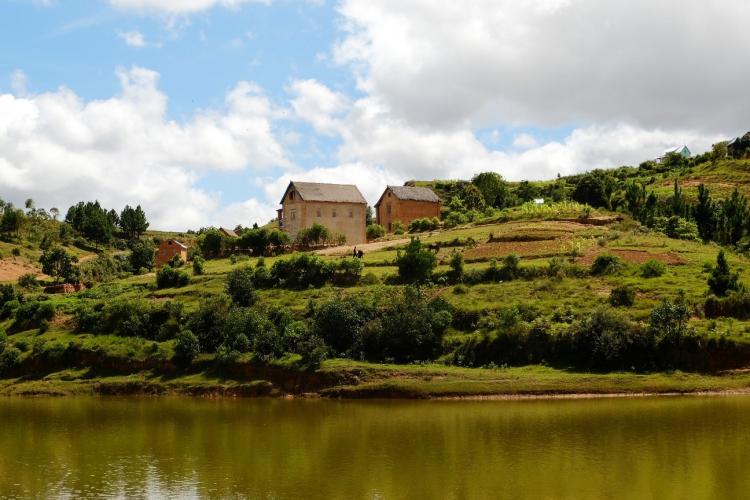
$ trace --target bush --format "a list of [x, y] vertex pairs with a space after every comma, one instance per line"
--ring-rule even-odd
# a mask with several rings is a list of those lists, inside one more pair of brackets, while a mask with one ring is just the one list
[[296, 239], [297, 244], [304, 247], [308, 247], [328, 243], [332, 240], [332, 235], [329, 229], [318, 223], [313, 223], [309, 228], [303, 229], [298, 232]]
[[422, 232], [435, 230], [439, 227], [440, 223], [437, 218], [419, 218], [411, 221], [409, 225], [409, 232], [412, 233]]
[[0, 355], [0, 371], [6, 372], [12, 370], [16, 368], [20, 365], [21, 361], [21, 352], [18, 348], [12, 347], [7, 347]]
[[731, 317], [736, 319], [745, 320], [750, 319], [750, 294], [743, 292], [733, 292], [727, 298], [708, 297], [704, 306], [706, 318]]
[[36, 300], [27, 302], [21, 303], [15, 312], [15, 320], [13, 328], [19, 331], [39, 327], [42, 322], [52, 320], [55, 314], [55, 306], [50, 302]]
[[666, 265], [656, 260], [653, 259], [646, 262], [642, 265], [640, 269], [640, 273], [641, 277], [646, 278], [653, 278], [660, 277], [666, 273]]
[[382, 237], [385, 235], [385, 231], [384, 227], [378, 224], [369, 224], [366, 229], [366, 235], [368, 240], [374, 240]]
[[317, 309], [313, 318], [314, 333], [322, 339], [333, 351], [337, 355], [350, 353], [361, 334], [361, 329], [375, 314], [375, 309], [372, 304], [356, 298], [340, 298], [325, 303]]
[[609, 299], [610, 304], [614, 307], [630, 307], [634, 304], [636, 293], [634, 289], [626, 285], [614, 287], [611, 291]]
[[635, 354], [640, 351], [638, 344], [648, 343], [648, 337], [644, 337], [635, 325], [621, 315], [610, 309], [600, 308], [592, 314], [577, 327], [574, 336], [574, 344], [579, 364], [593, 368], [609, 370], [627, 368], [643, 361]]
[[169, 265], [166, 265], [157, 271], [156, 276], [156, 284], [158, 289], [185, 286], [189, 283], [189, 277], [187, 273], [178, 269], [176, 269]]
[[[28, 290], [33, 290], [39, 287], [39, 284], [37, 280], [37, 275], [33, 273], [26, 273], [19, 277], [17, 283], [19, 287], [24, 288]], [[2, 302], [0, 298], [0, 306]]]
[[354, 285], [358, 283], [361, 277], [364, 268], [364, 264], [361, 259], [352, 257], [348, 258], [345, 258], [338, 262], [334, 274], [333, 281], [340, 285]]
[[0, 307], [11, 301], [16, 300], [17, 296], [15, 288], [12, 284], [0, 284]]
[[459, 282], [463, 279], [464, 269], [464, 261], [463, 254], [459, 252], [455, 251], [451, 255], [449, 262], [450, 269], [449, 273], [449, 277], [451, 281], [455, 283]]
[[405, 282], [422, 282], [428, 280], [437, 264], [436, 256], [430, 251], [424, 248], [420, 240], [416, 238], [412, 238], [410, 242], [406, 247], [404, 252], [399, 251], [396, 260], [399, 271], [399, 275]]
[[597, 256], [591, 267], [591, 274], [596, 276], [617, 274], [623, 270], [625, 266], [621, 259], [617, 256], [605, 254]]
[[287, 259], [276, 261], [271, 269], [271, 280], [275, 285], [288, 288], [306, 288], [310, 286], [316, 287], [320, 287], [331, 280], [335, 271], [335, 264], [312, 254], [302, 253]]
[[404, 225], [401, 221], [394, 221], [392, 224], [392, 229], [395, 235], [402, 235], [405, 233], [406, 229]]
[[193, 259], [192, 263], [193, 275], [203, 275], [204, 273], [205, 259], [197, 254]]
[[227, 276], [226, 287], [226, 291], [234, 303], [240, 306], [247, 307], [251, 306], [256, 303], [258, 299], [258, 295], [255, 289], [254, 282], [254, 277], [255, 273], [251, 267], [247, 266], [232, 270]]
[[189, 365], [200, 352], [200, 344], [198, 338], [189, 330], [181, 330], [175, 338], [175, 343], [174, 347], [175, 355], [175, 359], [178, 363]]
[[363, 276], [362, 277], [359, 282], [360, 285], [375, 285], [380, 283], [380, 279], [373, 273], [369, 272]]

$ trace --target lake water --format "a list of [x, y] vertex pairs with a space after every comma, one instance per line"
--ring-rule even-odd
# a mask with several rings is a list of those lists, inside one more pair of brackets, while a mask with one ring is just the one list
[[0, 497], [75, 498], [173, 498], [356, 499], [360, 498], [437, 499], [443, 498], [584, 499], [737, 499], [750, 497], [750, 396], [544, 401], [421, 401], [217, 400], [120, 398], [0, 399]]

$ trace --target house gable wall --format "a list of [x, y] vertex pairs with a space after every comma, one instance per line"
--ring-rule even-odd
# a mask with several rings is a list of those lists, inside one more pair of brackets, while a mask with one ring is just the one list
[[[427, 218], [440, 217], [440, 203], [436, 202], [409, 200], [400, 200], [388, 190], [380, 200], [380, 204], [377, 208], [377, 222], [381, 225], [389, 232], [393, 231], [392, 223], [399, 221], [407, 227], [412, 220], [420, 218]], [[390, 212], [388, 208], [390, 205]]]

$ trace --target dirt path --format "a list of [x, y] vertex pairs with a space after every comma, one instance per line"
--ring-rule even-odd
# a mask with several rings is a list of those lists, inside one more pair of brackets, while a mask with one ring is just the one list
[[389, 240], [370, 243], [357, 245], [348, 245], [326, 248], [315, 252], [316, 254], [326, 256], [338, 256], [351, 255], [355, 246], [356, 246], [357, 250], [361, 250], [366, 253], [381, 250], [393, 246], [400, 246], [408, 244], [410, 240], [409, 238], [402, 238], [404, 239]]

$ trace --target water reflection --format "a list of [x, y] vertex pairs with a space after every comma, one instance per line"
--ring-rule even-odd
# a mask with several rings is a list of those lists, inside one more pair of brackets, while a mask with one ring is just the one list
[[508, 402], [358, 402], [259, 400], [121, 399], [0, 399], [0, 497], [27, 497], [216, 498], [220, 497], [349, 499], [354, 498], [594, 498], [743, 498], [750, 489], [750, 480], [745, 472], [750, 454], [750, 397]]

